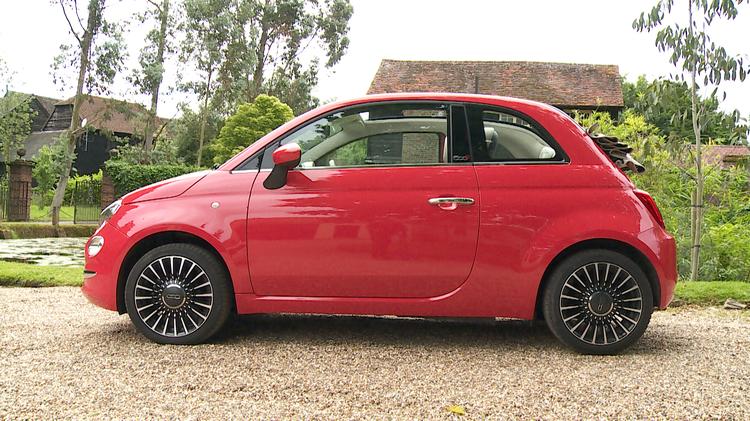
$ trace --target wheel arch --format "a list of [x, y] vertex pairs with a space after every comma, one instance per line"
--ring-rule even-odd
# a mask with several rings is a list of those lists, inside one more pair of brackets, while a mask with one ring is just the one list
[[236, 306], [234, 298], [234, 285], [231, 279], [231, 275], [226, 262], [220, 253], [207, 241], [193, 234], [182, 231], [164, 231], [149, 235], [141, 239], [130, 248], [124, 258], [118, 272], [116, 297], [117, 301], [117, 309], [118, 313], [123, 314], [127, 312], [124, 299], [125, 287], [129, 271], [138, 260], [149, 251], [157, 247], [168, 244], [174, 244], [178, 243], [195, 245], [204, 249], [214, 255], [220, 263], [225, 271], [226, 275], [230, 279], [229, 286], [232, 298], [232, 311], [236, 311]]
[[658, 303], [661, 295], [659, 279], [656, 269], [646, 255], [632, 245], [618, 240], [603, 238], [597, 238], [581, 241], [571, 245], [564, 249], [555, 256], [547, 266], [544, 272], [536, 294], [534, 317], [540, 320], [542, 319], [542, 303], [544, 291], [549, 281], [550, 275], [557, 266], [568, 257], [582, 251], [596, 249], [603, 249], [613, 251], [624, 255], [632, 260], [645, 272], [652, 290], [654, 303]]

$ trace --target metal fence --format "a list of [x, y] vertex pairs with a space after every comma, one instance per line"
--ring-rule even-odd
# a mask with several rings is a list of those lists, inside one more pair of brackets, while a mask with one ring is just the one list
[[99, 215], [101, 211], [101, 183], [95, 181], [90, 179], [76, 179], [74, 190], [72, 195], [73, 215], [74, 223], [94, 223], [98, 222]]
[[9, 191], [7, 181], [4, 179], [0, 179], [0, 220], [7, 220], [9, 203]]

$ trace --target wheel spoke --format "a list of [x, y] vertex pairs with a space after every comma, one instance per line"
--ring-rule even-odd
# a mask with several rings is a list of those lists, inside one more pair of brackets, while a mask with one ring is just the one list
[[593, 285], [594, 284], [588, 272], [588, 271], [585, 266], [582, 268], [589, 282], [589, 285]]
[[572, 276], [585, 288], [589, 287], [574, 273]]
[[595, 272], [595, 276], [597, 285], [598, 285], [601, 283], [599, 273], [598, 267], [598, 263], [594, 263]]
[[612, 331], [615, 337], [615, 342], [618, 342], [620, 339], [618, 335], [617, 336], [616, 327], [611, 321], [610, 324]]
[[575, 318], [580, 315], [584, 313], [582, 311], [573, 315], [568, 317], [569, 318], [564, 319], [564, 322], [566, 322], [570, 320]]
[[583, 292], [569, 284], [567, 284], [567, 283], [563, 286], [569, 288], [579, 293], [579, 294], [583, 294]]
[[609, 282], [609, 273], [611, 265], [612, 264], [607, 263], [606, 265], [605, 278], [605, 284], [608, 286], [612, 286], [610, 285], [613, 283]]
[[621, 296], [626, 294], [639, 288], [637, 284], [635, 285], [629, 289], [619, 294]]

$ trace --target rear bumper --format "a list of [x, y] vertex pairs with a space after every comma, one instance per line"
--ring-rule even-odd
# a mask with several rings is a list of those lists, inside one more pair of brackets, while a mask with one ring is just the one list
[[677, 280], [678, 279], [676, 249], [676, 243], [674, 238], [661, 228], [655, 228], [641, 233], [641, 239], [645, 244], [649, 245], [652, 255], [650, 259], [655, 269], [659, 284], [659, 302], [654, 305], [660, 309], [666, 309], [673, 298]]
[[104, 237], [105, 243], [100, 252], [94, 257], [90, 257], [87, 249], [85, 254], [84, 281], [81, 289], [84, 296], [92, 303], [103, 308], [114, 311], [118, 311], [117, 300], [117, 291], [119, 271], [123, 258], [127, 237], [111, 225], [104, 223], [95, 234]]

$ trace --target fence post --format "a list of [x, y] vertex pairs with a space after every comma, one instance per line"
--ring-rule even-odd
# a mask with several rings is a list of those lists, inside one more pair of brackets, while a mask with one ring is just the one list
[[9, 192], [8, 221], [29, 221], [30, 217], [32, 174], [33, 162], [22, 159], [23, 154], [19, 154], [19, 159], [10, 164], [9, 184], [8, 186]]
[[112, 203], [115, 199], [115, 194], [113, 182], [111, 178], [106, 171], [103, 171], [101, 183], [100, 200], [100, 206], [102, 210]]

